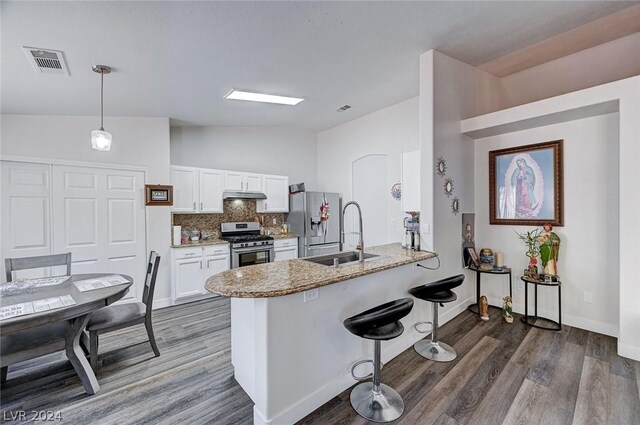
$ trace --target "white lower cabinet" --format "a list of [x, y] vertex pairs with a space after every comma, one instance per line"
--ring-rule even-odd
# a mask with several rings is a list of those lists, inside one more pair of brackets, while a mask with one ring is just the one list
[[275, 261], [280, 261], [298, 258], [298, 242], [297, 238], [290, 238], [286, 239], [279, 239], [274, 241]]
[[206, 280], [211, 276], [230, 269], [230, 258], [228, 245], [214, 245], [212, 246], [185, 248], [176, 248], [172, 249], [172, 255], [173, 259], [172, 264], [172, 289], [174, 301], [179, 302], [192, 300], [196, 297], [200, 298], [204, 296], [214, 296], [204, 288]]

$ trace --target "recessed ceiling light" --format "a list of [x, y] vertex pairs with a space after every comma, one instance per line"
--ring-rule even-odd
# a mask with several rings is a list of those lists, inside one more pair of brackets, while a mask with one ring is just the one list
[[304, 100], [303, 98], [297, 98], [293, 97], [269, 94], [233, 89], [223, 97], [224, 99], [249, 101], [280, 104], [287, 105], [296, 105]]

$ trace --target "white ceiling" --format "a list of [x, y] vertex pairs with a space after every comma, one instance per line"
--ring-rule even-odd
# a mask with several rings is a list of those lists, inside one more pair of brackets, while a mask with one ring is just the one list
[[[2, 114], [99, 115], [99, 76], [91, 71], [91, 64], [110, 64], [115, 72], [105, 77], [105, 116], [170, 116], [173, 125], [208, 125], [225, 126], [248, 125], [289, 126], [321, 131], [418, 94], [418, 55], [432, 48], [470, 64], [479, 65], [549, 37], [638, 3], [634, 2], [538, 1], [491, 2], [305, 2], [1, 2], [1, 64]], [[71, 77], [35, 73], [21, 48], [25, 46], [64, 50]], [[222, 100], [223, 95], [233, 87], [304, 97], [305, 101], [294, 107]], [[348, 112], [336, 112], [344, 103], [353, 106]]]

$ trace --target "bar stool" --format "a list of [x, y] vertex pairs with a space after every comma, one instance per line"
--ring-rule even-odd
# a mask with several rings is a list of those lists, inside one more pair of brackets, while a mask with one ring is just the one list
[[374, 340], [373, 374], [361, 378], [354, 375], [354, 368], [361, 364], [372, 360], [363, 360], [355, 363], [350, 370], [354, 379], [361, 380], [372, 378], [372, 382], [363, 382], [354, 387], [350, 395], [350, 400], [353, 408], [361, 416], [368, 420], [375, 422], [390, 422], [400, 417], [404, 410], [404, 403], [400, 394], [390, 387], [380, 383], [380, 374], [381, 364], [380, 355], [381, 341], [395, 338], [403, 334], [404, 328], [399, 320], [409, 314], [413, 306], [413, 300], [409, 298], [403, 298], [380, 305], [344, 320], [344, 326], [352, 333], [362, 338]]
[[415, 297], [433, 303], [433, 322], [420, 322], [415, 325], [417, 331], [422, 332], [417, 327], [422, 324], [432, 324], [431, 340], [420, 340], [414, 344], [414, 348], [418, 354], [430, 360], [442, 362], [448, 362], [454, 360], [457, 356], [456, 351], [449, 345], [439, 341], [437, 336], [438, 324], [438, 305], [443, 306], [444, 303], [452, 302], [456, 300], [458, 296], [450, 289], [460, 286], [464, 280], [465, 276], [463, 274], [447, 278], [409, 289], [409, 293]]

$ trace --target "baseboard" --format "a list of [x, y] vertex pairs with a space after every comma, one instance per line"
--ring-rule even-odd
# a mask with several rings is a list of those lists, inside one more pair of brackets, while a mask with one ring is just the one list
[[258, 410], [255, 404], [253, 409], [254, 415], [253, 425], [287, 425], [295, 423], [320, 407], [337, 395], [347, 389], [355, 383], [349, 372], [330, 382], [315, 392], [309, 395], [270, 420], [265, 419], [264, 415]]
[[[566, 325], [618, 338], [619, 329], [617, 325], [597, 321], [586, 318], [563, 313], [562, 318], [563, 325]], [[558, 317], [557, 309], [555, 310], [551, 310], [539, 307], [538, 310], [538, 316], [545, 317], [557, 321]], [[502, 306], [503, 300], [496, 297], [489, 297], [488, 301], [490, 305], [499, 307]], [[514, 304], [513, 311], [516, 313], [524, 315], [524, 305]], [[534, 313], [530, 303], [529, 314], [531, 315], [535, 314]], [[469, 301], [471, 302], [475, 302], [475, 297]]]
[[162, 299], [154, 299], [153, 302], [153, 309], [155, 310], [157, 309], [169, 307], [174, 305], [173, 299], [169, 298], [164, 298]]
[[618, 355], [627, 358], [638, 361], [640, 361], [640, 347], [623, 344], [618, 341]]

